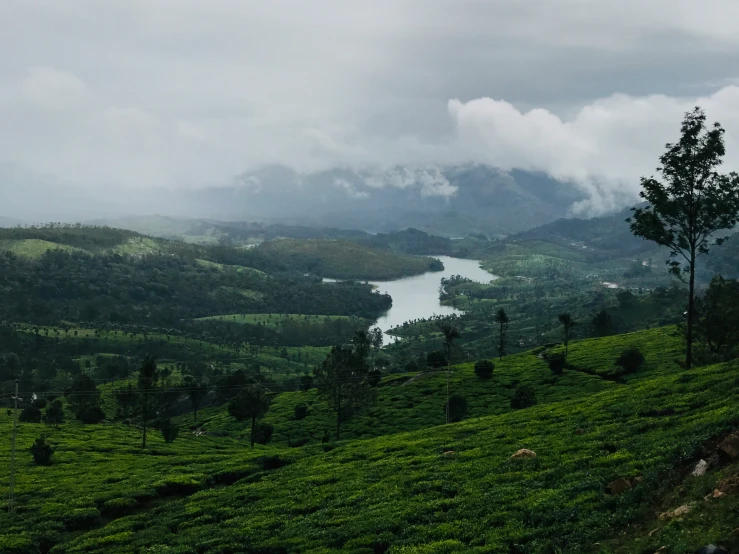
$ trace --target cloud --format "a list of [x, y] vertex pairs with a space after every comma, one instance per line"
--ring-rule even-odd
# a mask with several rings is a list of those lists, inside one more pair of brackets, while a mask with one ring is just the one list
[[[470, 161], [545, 171], [586, 191], [591, 200], [577, 208], [597, 212], [635, 194], [639, 175], [652, 172], [665, 142], [676, 139], [682, 113], [698, 102], [727, 127], [728, 168], [737, 154], [736, 80], [739, 75], [739, 4], [734, 0], [625, 0], [615, 3], [610, 0], [380, 0], [359, 6], [343, 0], [279, 0], [268, 2], [173, 0], [5, 0], [0, 3], [0, 51], [13, 53], [0, 61], [0, 159], [92, 188], [199, 187], [231, 183], [234, 176], [266, 164], [284, 164], [301, 173], [342, 166], [383, 176], [353, 190], [372, 193], [370, 188], [419, 186], [426, 196], [452, 197], [456, 191], [435, 168]], [[407, 165], [408, 173], [392, 169]]]
[[357, 191], [351, 183], [344, 179], [340, 178], [335, 178], [333, 181], [333, 185], [337, 188], [344, 190], [349, 197], [357, 199], [368, 198], [370, 193], [363, 191]]
[[636, 197], [640, 186], [640, 177], [653, 175], [665, 143], [678, 140], [680, 123], [684, 114], [698, 104], [705, 109], [709, 120], [719, 120], [727, 130], [726, 141], [729, 154], [726, 159], [725, 170], [739, 170], [739, 86], [728, 86], [709, 96], [696, 98], [675, 98], [659, 95], [640, 97], [617, 94], [581, 107], [572, 118], [565, 119], [543, 109], [519, 110], [509, 103], [486, 98], [463, 102], [451, 100], [447, 107], [457, 129], [456, 147], [462, 156], [507, 170], [516, 168], [544, 172], [557, 179], [574, 183], [588, 195], [590, 200], [578, 205], [579, 210], [596, 212], [612, 209]]

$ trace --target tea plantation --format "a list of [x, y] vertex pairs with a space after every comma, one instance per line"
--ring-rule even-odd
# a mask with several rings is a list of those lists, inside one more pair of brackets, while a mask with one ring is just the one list
[[[443, 426], [446, 373], [390, 376], [379, 385], [372, 407], [345, 423], [342, 442], [320, 443], [324, 429], [334, 425], [330, 409], [312, 391], [277, 395], [265, 420], [276, 427], [271, 445], [248, 448], [247, 425], [231, 421], [223, 406], [202, 412], [203, 436], [185, 432], [171, 445], [152, 433], [148, 450], [139, 448], [139, 431], [123, 424], [83, 425], [65, 422], [58, 430], [38, 424], [20, 424], [15, 512], [0, 512], [0, 553], [159, 553], [200, 554], [306, 552], [499, 552], [504, 553], [615, 552], [692, 552], [711, 541], [726, 548], [739, 547], [737, 494], [704, 501], [719, 480], [736, 474], [738, 468], [727, 460], [701, 477], [688, 476], [696, 460], [715, 451], [715, 441], [739, 427], [739, 362], [682, 370], [677, 364], [681, 344], [672, 327], [571, 343], [568, 368], [557, 376], [545, 364], [546, 348], [498, 359], [491, 379], [478, 379], [470, 363], [452, 368], [450, 392], [468, 398], [467, 416], [463, 421]], [[53, 466], [34, 466], [27, 448], [43, 432], [57, 449]], [[640, 371], [624, 376], [613, 363], [620, 353], [631, 345], [640, 348], [647, 359]], [[514, 388], [524, 383], [535, 390], [537, 405], [522, 409], [511, 409]], [[686, 517], [660, 520], [657, 514], [693, 501]], [[636, 485], [621, 494], [609, 494], [608, 484], [623, 477]], [[534, 459], [511, 459], [511, 455], [523, 447], [537, 452]], [[7, 464], [2, 464], [0, 493], [7, 495]], [[308, 404], [308, 416], [295, 420], [294, 406]], [[2, 413], [0, 424], [6, 437], [10, 427], [10, 418]], [[0, 456], [9, 459], [9, 443], [3, 440]]]

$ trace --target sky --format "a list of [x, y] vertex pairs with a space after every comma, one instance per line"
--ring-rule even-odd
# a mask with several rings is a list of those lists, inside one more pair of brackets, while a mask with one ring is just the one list
[[653, 173], [666, 142], [677, 140], [682, 113], [699, 104], [727, 129], [726, 169], [739, 169], [739, 1], [723, 0], [344, 0], [1, 0], [0, 13], [0, 161], [91, 188], [196, 187], [228, 183], [236, 175], [264, 164], [280, 163], [302, 172], [336, 167], [364, 168], [400, 166], [423, 167], [472, 162], [546, 172], [604, 200], [618, 192], [638, 190], [639, 176]]

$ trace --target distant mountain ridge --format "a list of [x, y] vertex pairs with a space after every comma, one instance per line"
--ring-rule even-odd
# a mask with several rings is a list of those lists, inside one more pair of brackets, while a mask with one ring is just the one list
[[584, 199], [584, 195], [577, 187], [556, 181], [543, 174], [520, 171], [505, 172], [480, 164], [419, 168], [397, 167], [387, 170], [363, 171], [341, 168], [302, 174], [284, 166], [269, 166], [239, 175], [231, 184], [199, 189], [120, 189], [109, 186], [87, 190], [48, 176], [42, 176], [8, 164], [0, 166], [0, 215], [31, 221], [75, 221], [157, 213], [167, 216], [230, 221], [251, 221], [362, 230], [373, 233], [395, 231], [411, 227], [436, 235], [456, 237], [477, 233], [501, 237], [567, 216], [573, 204]]

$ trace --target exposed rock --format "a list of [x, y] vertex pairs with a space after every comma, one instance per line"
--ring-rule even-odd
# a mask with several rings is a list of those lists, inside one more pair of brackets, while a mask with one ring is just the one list
[[621, 494], [626, 491], [632, 488], [632, 484], [628, 479], [621, 478], [612, 482], [607, 485], [607, 491], [609, 494], [616, 495]]
[[696, 465], [691, 475], [695, 477], [702, 476], [705, 474], [708, 468], [708, 464], [705, 460], [701, 459]]
[[729, 554], [727, 550], [724, 549], [711, 544], [703, 547], [698, 550], [695, 554]]
[[511, 456], [511, 459], [534, 458], [536, 458], [537, 454], [533, 451], [528, 449], [520, 449]]
[[667, 552], [667, 547], [665, 546], [661, 546], [657, 551], [656, 549], [655, 554], [659, 554]]
[[739, 434], [733, 433], [721, 442], [718, 446], [719, 450], [723, 451], [733, 459], [739, 456]]
[[631, 482], [634, 487], [644, 481], [644, 479], [642, 476], [638, 476], [634, 478], [633, 478]]
[[659, 528], [656, 528], [654, 529], [648, 533], [647, 537], [651, 537], [660, 530], [659, 529]]
[[710, 493], [703, 498], [707, 502], [713, 499], [716, 499], [721, 497], [725, 494], [718, 489], [716, 489], [711, 493]]
[[659, 515], [659, 520], [669, 520], [681, 517], [687, 515], [693, 508], [689, 505], [683, 505], [671, 511], [665, 512]]
[[444, 456], [453, 456], [455, 453], [456, 452], [451, 450], [443, 453]]
[[718, 491], [725, 494], [735, 494], [739, 493], [739, 476], [733, 476], [728, 478], [724, 479], [718, 483], [717, 488]]

